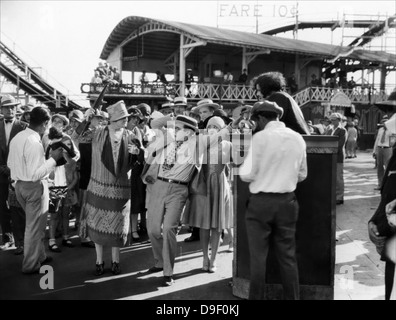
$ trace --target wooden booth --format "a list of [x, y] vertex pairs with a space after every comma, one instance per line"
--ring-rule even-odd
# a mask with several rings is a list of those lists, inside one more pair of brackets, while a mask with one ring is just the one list
[[[328, 136], [313, 136], [304, 136], [307, 146], [308, 175], [306, 180], [300, 183], [297, 188], [296, 193], [300, 208], [296, 234], [297, 244], [297, 255], [300, 279], [300, 298], [306, 300], [316, 299], [323, 300], [330, 300], [334, 298], [335, 239], [336, 215], [336, 169], [338, 137]], [[246, 203], [249, 195], [248, 184], [244, 182], [237, 176], [234, 181], [235, 228], [235, 253], [233, 265], [233, 295], [247, 300], [249, 292], [250, 257], [245, 222]], [[270, 249], [267, 264], [267, 296], [268, 300], [282, 299], [282, 288], [278, 264], [274, 254]]]

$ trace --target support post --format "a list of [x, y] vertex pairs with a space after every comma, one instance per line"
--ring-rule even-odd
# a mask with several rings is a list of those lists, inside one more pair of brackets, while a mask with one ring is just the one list
[[386, 76], [387, 72], [386, 71], [386, 67], [385, 65], [381, 65], [380, 83], [380, 89], [381, 91], [385, 91], [386, 80]]
[[180, 52], [179, 71], [180, 91], [180, 96], [183, 97], [185, 96], [185, 56], [184, 52], [185, 49], [183, 48], [184, 44], [184, 36], [182, 33], [180, 36]]
[[243, 47], [242, 60], [242, 70], [245, 69], [247, 70], [248, 69], [248, 65], [246, 51], [246, 47]]

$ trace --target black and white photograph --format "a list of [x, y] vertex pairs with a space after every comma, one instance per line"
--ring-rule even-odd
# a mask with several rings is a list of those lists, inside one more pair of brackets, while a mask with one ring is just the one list
[[249, 314], [249, 300], [396, 300], [396, 2], [392, 0], [367, 1], [259, 0], [123, 0], [112, 1], [32, 0], [0, 0], [0, 300], [123, 300], [148, 302], [147, 317], [169, 316], [173, 318], [240, 317]]

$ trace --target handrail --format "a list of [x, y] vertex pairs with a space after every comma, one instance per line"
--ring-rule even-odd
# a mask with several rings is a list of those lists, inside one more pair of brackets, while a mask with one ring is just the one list
[[[186, 89], [184, 96], [191, 101], [198, 101], [202, 99], [208, 98], [220, 103], [225, 102], [236, 102], [243, 99], [246, 103], [253, 103], [257, 101], [256, 92], [252, 86], [234, 84], [194, 83], [190, 83]], [[307, 103], [314, 102], [329, 102], [336, 93], [341, 92], [347, 95], [352, 103], [374, 103], [377, 101], [386, 99], [387, 95], [384, 91], [377, 92], [367, 89], [361, 89], [359, 88], [349, 89], [312, 86], [303, 89], [292, 95], [300, 107], [304, 107]], [[145, 84], [130, 84], [110, 85], [108, 94], [127, 95], [151, 95], [158, 96], [163, 98], [180, 96], [181, 84], [176, 82], [171, 82], [167, 84], [154, 82]], [[99, 94], [103, 88], [103, 84], [87, 83], [81, 84], [81, 92], [88, 94]]]
[[[24, 79], [19, 77], [17, 74], [1, 62], [0, 63], [0, 71], [7, 79], [15, 84], [19, 81], [20, 88], [29, 94], [33, 96], [38, 100], [47, 105], [51, 108], [56, 108], [56, 101], [51, 95], [47, 94], [30, 83]], [[64, 102], [60, 101], [64, 108]]]

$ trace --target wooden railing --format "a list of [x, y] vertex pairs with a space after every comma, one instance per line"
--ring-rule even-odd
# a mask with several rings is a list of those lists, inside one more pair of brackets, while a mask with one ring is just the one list
[[[249, 102], [257, 101], [254, 89], [250, 86], [234, 84], [227, 85], [223, 84], [201, 83], [192, 83], [186, 85], [184, 94], [190, 101], [198, 101], [202, 99], [207, 98], [217, 101], [224, 101], [228, 102], [237, 101], [242, 99]], [[172, 82], [167, 84], [160, 83], [134, 84], [109, 85], [107, 94], [126, 95], [151, 95], [176, 97], [181, 95], [181, 83], [176, 83]], [[88, 83], [83, 83], [80, 88], [82, 93], [89, 94], [99, 94], [102, 90], [104, 86], [103, 84]]]
[[[243, 99], [246, 103], [253, 103], [257, 101], [256, 94], [256, 90], [251, 86], [236, 84], [191, 83], [185, 87], [185, 96], [191, 101], [197, 101], [207, 98], [217, 102], [236, 102]], [[387, 96], [386, 92], [367, 89], [356, 88], [352, 89], [321, 87], [307, 87], [292, 95], [301, 108], [306, 104], [312, 102], [329, 102], [335, 94], [341, 92], [347, 95], [352, 103], [374, 103], [381, 100], [386, 100]], [[156, 82], [145, 84], [132, 84], [110, 85], [107, 94], [124, 95], [155, 96], [164, 97], [176, 97], [181, 95], [181, 83], [171, 83], [165, 84]], [[81, 86], [81, 92], [88, 94], [99, 94], [103, 88], [103, 84], [83, 83]]]
[[359, 88], [353, 89], [333, 88], [325, 87], [308, 87], [293, 95], [293, 97], [301, 108], [306, 104], [312, 102], [329, 102], [335, 94], [340, 92], [345, 94], [351, 101], [353, 103], [373, 104], [376, 102], [386, 100], [388, 95], [385, 91], [379, 91], [368, 89], [361, 89]]

